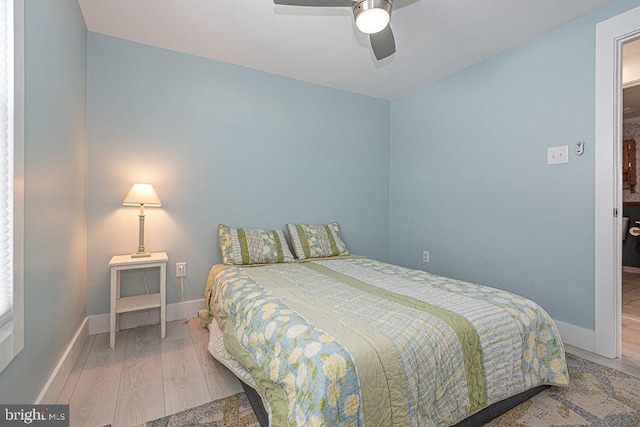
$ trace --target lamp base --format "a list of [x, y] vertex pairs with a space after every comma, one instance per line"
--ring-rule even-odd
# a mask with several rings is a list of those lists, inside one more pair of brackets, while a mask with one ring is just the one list
[[137, 253], [132, 253], [131, 256], [133, 258], [137, 258], [150, 257], [151, 255], [151, 253], [149, 252], [135, 252]]

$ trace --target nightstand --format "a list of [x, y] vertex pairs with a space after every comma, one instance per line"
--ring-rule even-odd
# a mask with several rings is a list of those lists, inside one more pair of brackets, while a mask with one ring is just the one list
[[[160, 316], [161, 338], [165, 338], [166, 332], [165, 318], [166, 302], [166, 269], [168, 258], [166, 252], [157, 252], [148, 257], [135, 258], [130, 255], [113, 256], [109, 264], [111, 270], [110, 293], [110, 348], [115, 348], [115, 335], [116, 331], [117, 315], [121, 313], [159, 307], [160, 309]], [[120, 278], [122, 270], [143, 269], [148, 269], [151, 268], [160, 268], [159, 281], [159, 292], [125, 297], [120, 297]]]

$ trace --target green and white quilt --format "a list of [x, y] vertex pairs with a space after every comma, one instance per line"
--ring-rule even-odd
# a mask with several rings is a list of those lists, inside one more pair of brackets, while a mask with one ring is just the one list
[[249, 376], [269, 409], [271, 426], [433, 426], [452, 425], [491, 404], [542, 384], [568, 385], [563, 345], [554, 322], [540, 306], [520, 296], [492, 288], [455, 280], [364, 258], [346, 258], [250, 267], [225, 266], [212, 269], [207, 286], [206, 300], [223, 336], [225, 354], [243, 366], [235, 371], [242, 378]]

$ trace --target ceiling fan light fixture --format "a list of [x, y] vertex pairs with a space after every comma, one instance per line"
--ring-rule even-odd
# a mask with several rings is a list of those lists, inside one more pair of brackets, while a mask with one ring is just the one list
[[386, 28], [389, 23], [392, 6], [391, 2], [387, 0], [363, 0], [363, 1], [356, 3], [353, 8], [354, 16], [357, 28], [362, 32], [366, 34], [374, 34], [379, 32]]

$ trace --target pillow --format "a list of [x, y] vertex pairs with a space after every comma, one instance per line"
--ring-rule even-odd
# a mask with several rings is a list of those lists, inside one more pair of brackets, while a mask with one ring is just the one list
[[311, 258], [320, 258], [341, 255], [348, 255], [349, 253], [341, 237], [338, 222], [325, 225], [321, 225], [287, 224], [288, 230], [290, 234], [293, 248], [296, 255], [300, 260]]
[[293, 256], [289, 248], [282, 230], [271, 230], [240, 228], [232, 228], [226, 225], [220, 224], [218, 227], [218, 235], [223, 264], [242, 265], [271, 263], [286, 262], [293, 261]]

